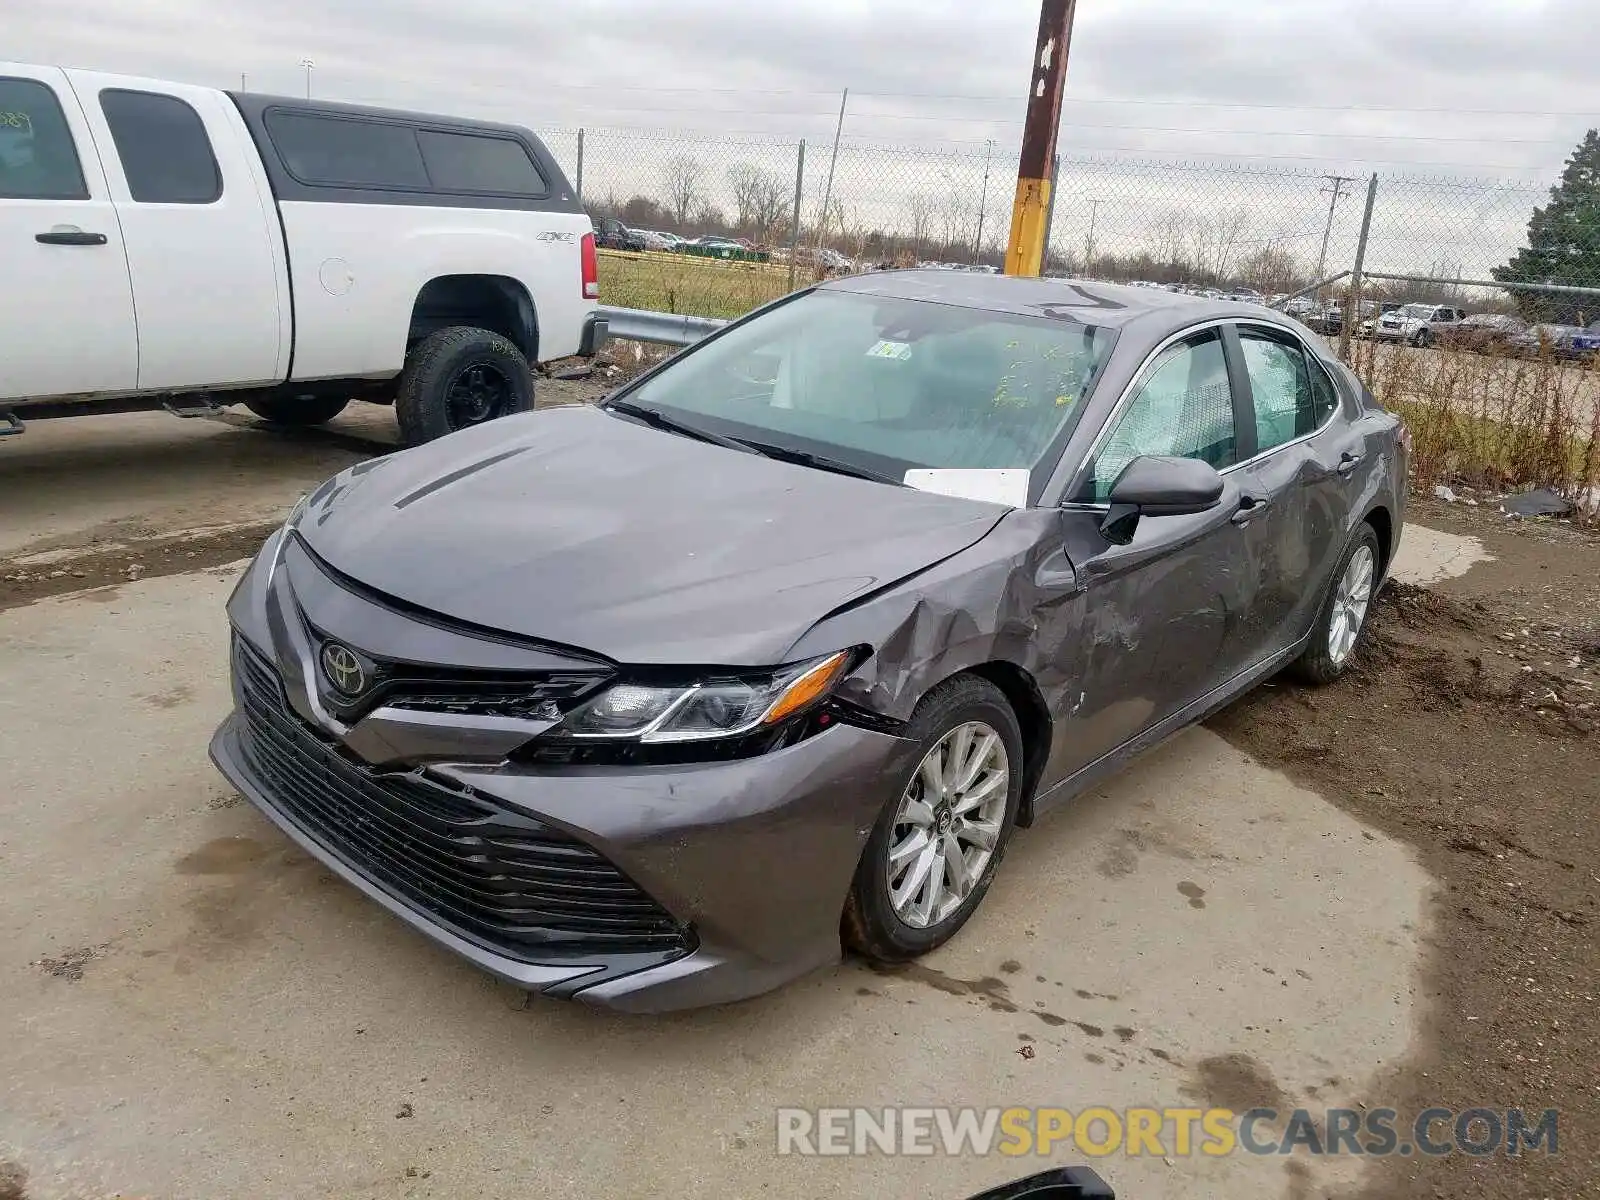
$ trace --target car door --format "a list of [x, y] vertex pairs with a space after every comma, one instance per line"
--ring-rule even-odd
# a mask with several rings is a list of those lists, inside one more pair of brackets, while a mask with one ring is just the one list
[[122, 236], [90, 131], [61, 70], [0, 63], [0, 263], [4, 264], [4, 286], [0, 286], [0, 400], [133, 391], [137, 384], [138, 351], [134, 309]]
[[1141, 517], [1130, 542], [1121, 546], [1107, 539], [1100, 529], [1111, 485], [1129, 462], [1144, 454], [1199, 458], [1225, 470], [1239, 454], [1236, 408], [1219, 328], [1213, 327], [1173, 341], [1154, 352], [1094, 442], [1063, 507], [1065, 549], [1083, 592], [1079, 616], [1062, 645], [1053, 649], [1063, 674], [1074, 681], [1066, 712], [1057, 714], [1055, 743], [1045, 782], [1054, 782], [1090, 764], [1208, 694], [1232, 675], [1237, 657], [1237, 628], [1252, 600], [1243, 530], [1233, 522], [1239, 496], [1236, 487], [1226, 486], [1219, 507], [1198, 515]]
[[73, 71], [67, 74], [103, 155], [106, 174], [123, 232], [139, 329], [139, 389], [153, 391], [272, 383], [285, 375], [290, 329], [281, 231], [264, 176], [241, 118], [224, 95], [211, 89]]
[[1365, 454], [1360, 436], [1344, 417], [1337, 387], [1319, 359], [1296, 335], [1281, 326], [1240, 322], [1228, 335], [1236, 357], [1253, 429], [1251, 458], [1235, 470], [1242, 493], [1254, 502], [1240, 516], [1255, 585], [1246, 638], [1246, 659], [1256, 663], [1298, 642], [1312, 622], [1349, 528], [1353, 493]]

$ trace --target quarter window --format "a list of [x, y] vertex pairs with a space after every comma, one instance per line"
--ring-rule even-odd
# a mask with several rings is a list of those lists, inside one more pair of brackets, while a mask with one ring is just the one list
[[1240, 341], [1251, 390], [1256, 424], [1258, 453], [1263, 453], [1318, 430], [1337, 407], [1337, 394], [1325, 371], [1296, 343], [1260, 330], [1240, 329]]
[[305, 184], [335, 187], [427, 190], [429, 182], [414, 128], [403, 125], [293, 111], [280, 110], [267, 113], [266, 124], [270, 138], [291, 176]]
[[128, 90], [105, 90], [100, 93], [100, 103], [133, 199], [136, 203], [210, 204], [222, 195], [222, 180], [204, 124], [194, 109], [184, 101], [168, 95]]
[[0, 79], [0, 199], [25, 199], [85, 200], [89, 197], [69, 126], [53, 90], [36, 80], [5, 78]]
[[487, 193], [526, 196], [543, 196], [548, 190], [522, 143], [512, 139], [422, 129], [417, 135], [425, 166], [434, 189], [449, 192]]
[[1086, 499], [1105, 502], [1118, 475], [1136, 458], [1149, 455], [1195, 458], [1221, 469], [1237, 462], [1237, 444], [1232, 395], [1221, 340], [1214, 330], [1165, 348], [1146, 369], [1144, 380], [1096, 454]]

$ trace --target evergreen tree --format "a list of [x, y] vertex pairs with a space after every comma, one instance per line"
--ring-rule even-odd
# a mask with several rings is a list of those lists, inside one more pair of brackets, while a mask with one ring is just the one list
[[[1528, 225], [1528, 245], [1515, 253], [1508, 264], [1493, 271], [1495, 280], [1600, 288], [1600, 130], [1591, 129], [1573, 152], [1558, 184], [1551, 189], [1549, 204], [1535, 209]], [[1600, 319], [1600, 297], [1519, 291], [1514, 294], [1523, 316], [1531, 321], [1579, 324]]]

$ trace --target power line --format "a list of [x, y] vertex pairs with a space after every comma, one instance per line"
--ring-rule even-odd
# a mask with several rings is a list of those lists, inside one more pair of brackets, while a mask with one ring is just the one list
[[[1383, 105], [1325, 105], [1179, 99], [1143, 99], [1128, 97], [1064, 97], [1064, 105], [1111, 105], [1137, 107], [1171, 107], [1304, 112], [1358, 112], [1600, 119], [1600, 107], [1587, 110], [1541, 110], [1473, 109], [1448, 106], [1418, 107]], [[492, 91], [513, 92], [526, 97], [552, 91], [615, 92], [662, 94], [756, 96], [835, 96], [838, 89], [786, 89], [597, 83], [499, 83], [478, 81], [442, 80], [384, 74], [385, 81], [419, 84], [445, 91]], [[1018, 94], [994, 95], [945, 93], [855, 91], [856, 96], [895, 99], [915, 99], [1026, 104], [1027, 96]]]

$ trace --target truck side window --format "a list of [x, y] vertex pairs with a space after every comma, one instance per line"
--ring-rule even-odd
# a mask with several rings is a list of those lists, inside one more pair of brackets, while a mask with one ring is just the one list
[[100, 93], [100, 103], [125, 174], [132, 199], [137, 203], [212, 204], [222, 195], [222, 179], [201, 118], [189, 104], [171, 95], [108, 88]]
[[53, 90], [37, 80], [0, 77], [0, 199], [87, 200], [89, 196], [69, 127]]
[[426, 168], [434, 189], [445, 192], [482, 193], [536, 197], [547, 195], [548, 186], [538, 172], [524, 146], [514, 139], [432, 130], [419, 130], [417, 135]]
[[393, 123], [276, 109], [267, 111], [265, 121], [269, 137], [289, 174], [301, 183], [312, 186], [392, 189], [427, 191], [429, 182], [414, 128]]

